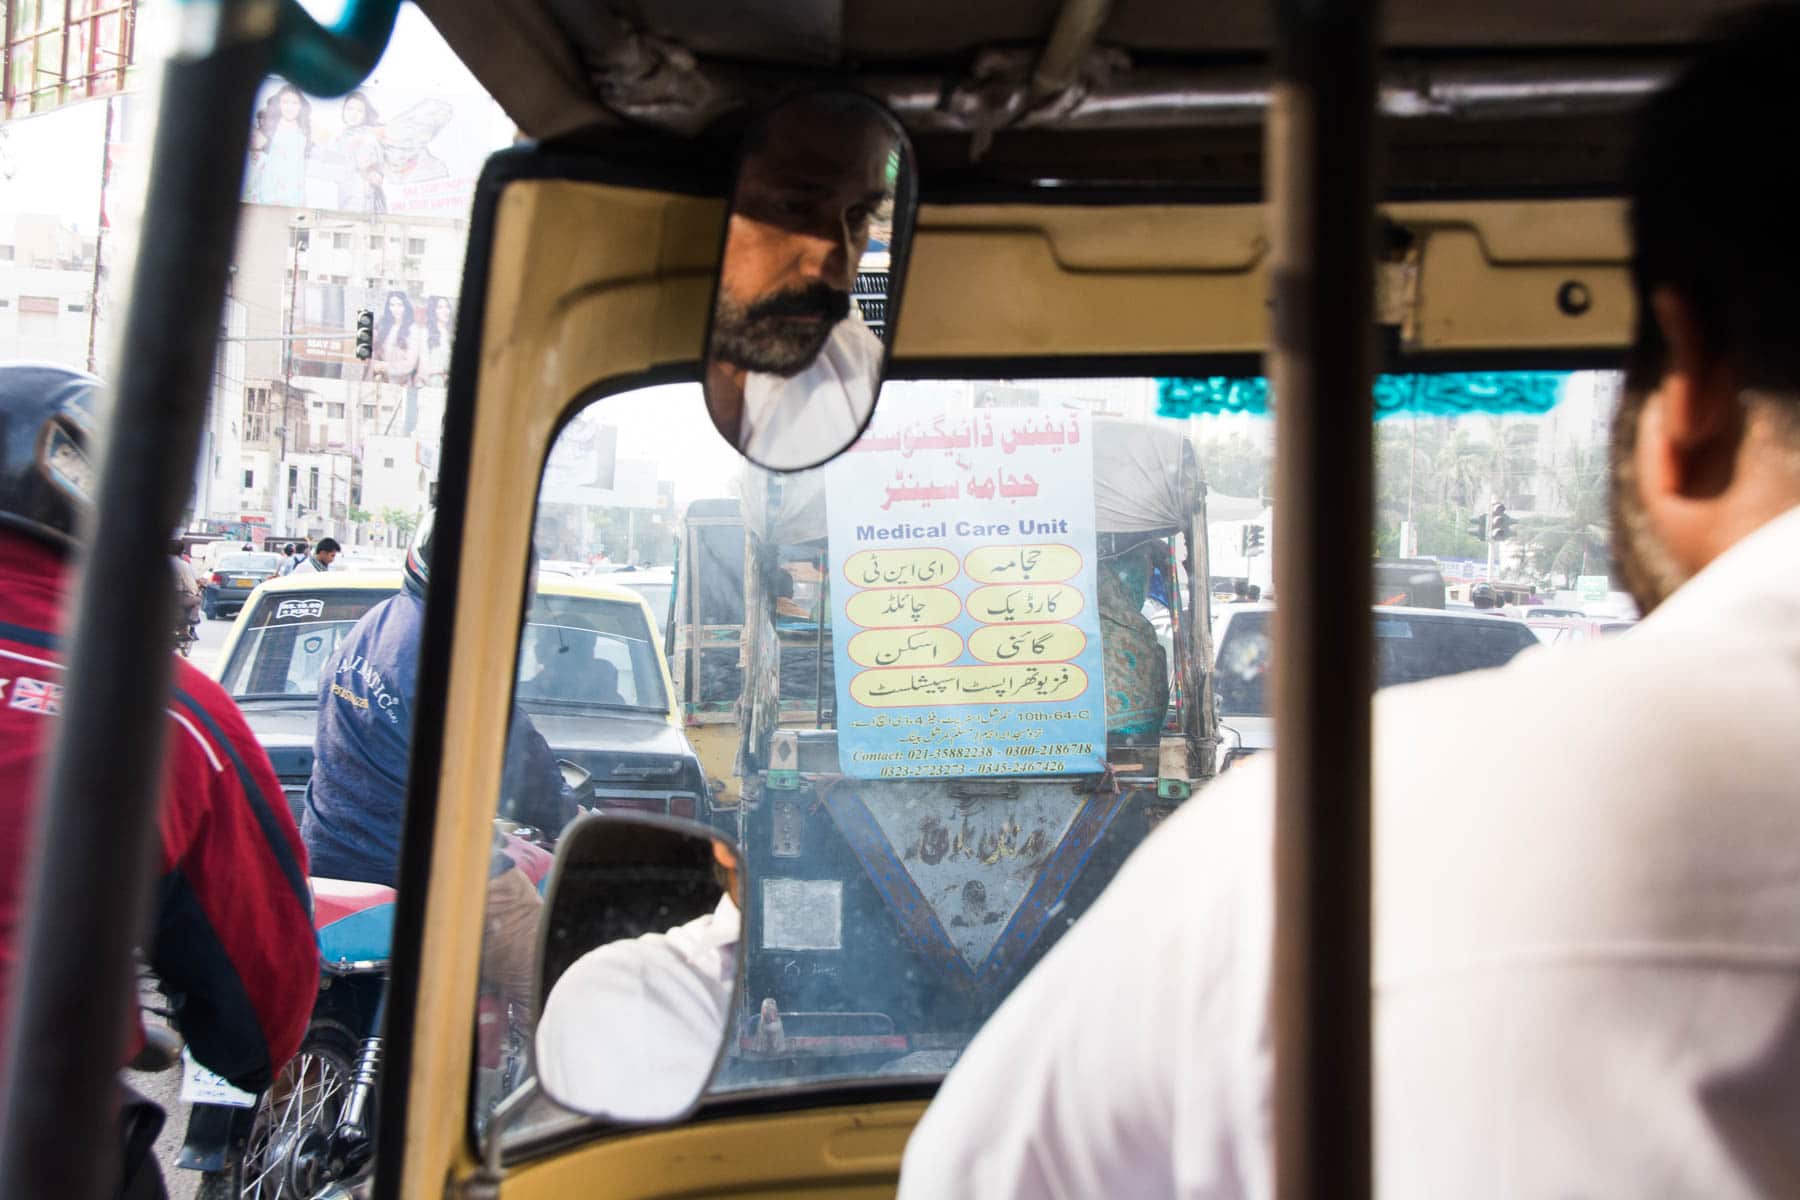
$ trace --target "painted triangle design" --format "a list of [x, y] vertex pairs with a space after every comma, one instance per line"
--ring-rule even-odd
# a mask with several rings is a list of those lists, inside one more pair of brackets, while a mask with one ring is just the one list
[[1005, 988], [1023, 964], [1127, 797], [1121, 793], [1078, 794], [1070, 785], [1031, 786], [1022, 798], [963, 801], [938, 790], [887, 783], [873, 786], [867, 796], [846, 779], [828, 790], [825, 805], [893, 914], [910, 949], [944, 975], [969, 987]]
[[1033, 787], [1016, 798], [992, 798], [973, 803], [961, 801], [938, 789], [889, 787], [864, 794], [863, 802], [968, 966], [978, 972], [1008, 922], [1014, 917], [1043, 867], [1068, 832], [1084, 800], [1069, 788]]

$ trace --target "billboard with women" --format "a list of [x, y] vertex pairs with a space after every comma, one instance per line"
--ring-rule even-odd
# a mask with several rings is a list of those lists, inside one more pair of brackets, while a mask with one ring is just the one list
[[295, 86], [275, 78], [264, 85], [256, 103], [244, 197], [247, 202], [375, 215], [461, 216], [467, 212], [481, 166], [490, 153], [509, 144], [514, 129], [493, 98], [483, 95], [444, 96], [375, 87], [361, 88], [332, 101], [308, 96]]
[[[366, 288], [328, 282], [306, 281], [298, 283], [294, 330], [301, 338], [294, 345], [292, 374], [303, 377], [363, 380], [408, 386], [443, 387], [447, 381], [455, 313], [455, 298], [443, 294], [416, 296], [398, 287]], [[357, 312], [365, 307], [375, 315], [373, 353], [367, 361], [355, 359], [353, 341], [344, 335], [354, 329]]]

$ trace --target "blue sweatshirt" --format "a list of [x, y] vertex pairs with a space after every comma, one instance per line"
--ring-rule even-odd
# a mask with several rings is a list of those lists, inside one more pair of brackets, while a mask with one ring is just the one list
[[[396, 885], [404, 818], [405, 789], [424, 604], [410, 579], [406, 589], [369, 610], [338, 647], [322, 673], [313, 766], [301, 828], [314, 876]], [[555, 834], [576, 814], [575, 799], [563, 784], [554, 756], [526, 714], [515, 707], [512, 713], [503, 778], [500, 814]]]

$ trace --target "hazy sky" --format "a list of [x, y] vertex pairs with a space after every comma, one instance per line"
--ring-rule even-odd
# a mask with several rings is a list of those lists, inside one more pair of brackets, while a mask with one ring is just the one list
[[[105, 100], [92, 100], [0, 124], [0, 219], [23, 213], [58, 213], [86, 234], [93, 234], [98, 224], [101, 161], [106, 109]], [[389, 49], [369, 79], [370, 85], [449, 96], [486, 94], [479, 84], [416, 7], [403, 4]], [[309, 10], [335, 9], [337, 4], [308, 3]], [[252, 115], [247, 111], [244, 118], [247, 127]]]

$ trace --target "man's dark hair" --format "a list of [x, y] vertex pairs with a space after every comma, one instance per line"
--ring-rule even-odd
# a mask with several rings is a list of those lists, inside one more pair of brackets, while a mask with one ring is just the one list
[[1691, 65], [1644, 109], [1628, 177], [1634, 254], [1632, 268], [1638, 321], [1629, 366], [1629, 384], [1640, 393], [1651, 389], [1667, 368], [1668, 349], [1649, 304], [1656, 287], [1672, 286], [1693, 306], [1708, 353], [1727, 361], [1746, 388], [1800, 396], [1800, 224], [1795, 217], [1800, 101], [1795, 78], [1800, 62], [1800, 4], [1785, 2], [1761, 6], [1720, 23]]
[[292, 556], [297, 552], [296, 547], [293, 543], [287, 543], [284, 549], [284, 553], [288, 556]]
[[314, 555], [325, 553], [334, 553], [342, 551], [340, 544], [330, 537], [324, 537], [316, 545], [313, 551]]

